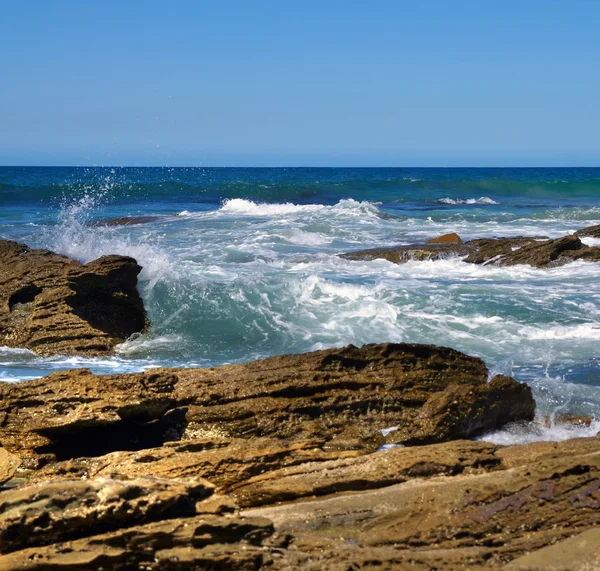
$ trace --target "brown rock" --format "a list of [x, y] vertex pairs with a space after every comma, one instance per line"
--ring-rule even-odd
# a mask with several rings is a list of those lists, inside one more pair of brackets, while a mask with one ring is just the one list
[[508, 571], [595, 571], [600, 569], [600, 528], [593, 528], [557, 543], [532, 552], [514, 560], [504, 568]]
[[325, 442], [316, 440], [288, 442], [276, 439], [259, 438], [245, 439], [209, 438], [168, 442], [158, 448], [151, 448], [135, 452], [114, 452], [100, 457], [80, 458], [49, 464], [29, 476], [29, 482], [36, 482], [69, 478], [124, 477], [131, 478], [152, 476], [169, 479], [176, 478], [201, 477], [209, 480], [216, 485], [221, 492], [227, 493], [232, 486], [266, 472], [310, 462], [323, 462], [334, 459], [354, 457], [359, 453], [355, 451], [344, 451], [324, 449]]
[[101, 568], [114, 570], [145, 569], [258, 569], [269, 559], [269, 549], [260, 546], [274, 532], [270, 521], [258, 518], [246, 519], [235, 515], [235, 506], [224, 497], [215, 496], [211, 485], [204, 481], [167, 481], [154, 478], [129, 480], [98, 479], [87, 481], [67, 480], [0, 493], [0, 550], [0, 570], [34, 570], [61, 569], [94, 570]]
[[0, 553], [7, 553], [35, 545], [45, 545], [134, 525], [141, 520], [149, 522], [167, 518], [195, 516], [197, 503], [213, 495], [214, 487], [208, 482], [201, 480], [186, 482], [149, 478], [124, 481], [107, 478], [93, 480], [66, 480], [23, 487], [0, 493]]
[[0, 240], [0, 262], [3, 272], [0, 282], [0, 343], [12, 347], [26, 347], [41, 355], [59, 354], [76, 354], [97, 355], [106, 353], [133, 333], [145, 330], [148, 325], [142, 301], [136, 289], [137, 277], [141, 269], [134, 259], [122, 256], [105, 256], [85, 265], [46, 250], [33, 250], [22, 244]]
[[422, 245], [418, 245], [410, 246], [404, 245], [386, 248], [379, 248], [364, 250], [342, 254], [339, 257], [354, 261], [370, 261], [376, 259], [384, 259], [393, 263], [399, 264], [411, 261], [431, 261], [466, 256], [472, 253], [473, 249], [461, 244], [428, 244]]
[[506, 238], [486, 238], [471, 240], [465, 244], [473, 249], [471, 253], [466, 257], [464, 261], [469, 263], [482, 264], [492, 263], [499, 260], [524, 246], [538, 243], [549, 239], [546, 237], [520, 237]]
[[251, 507], [329, 495], [340, 492], [357, 491], [381, 488], [413, 479], [493, 470], [501, 467], [502, 460], [493, 455], [497, 447], [488, 443], [461, 440], [442, 444], [389, 449], [358, 457], [348, 457], [329, 461], [309, 462], [264, 473], [230, 487], [228, 491], [242, 507]]
[[462, 244], [463, 242], [459, 235], [455, 233], [448, 233], [435, 238], [431, 239], [426, 242], [428, 244]]
[[536, 461], [509, 469], [481, 474], [473, 474], [415, 480], [361, 493], [337, 495], [311, 501], [247, 510], [245, 516], [271, 518], [280, 534], [292, 531], [296, 535], [337, 538], [339, 542], [355, 542], [364, 547], [393, 546], [408, 560], [417, 563], [427, 561], [435, 568], [451, 568], [444, 563], [451, 561], [453, 565], [501, 565], [534, 550], [600, 525], [600, 456], [598, 452], [575, 454], [570, 450], [562, 452], [560, 442], [554, 455], [538, 457]]
[[[396, 426], [403, 442], [440, 442], [450, 438], [465, 438], [498, 427], [507, 422], [532, 419], [535, 404], [529, 388], [510, 379], [487, 384], [488, 371], [483, 361], [448, 348], [413, 344], [382, 344], [321, 351], [300, 355], [285, 355], [243, 365], [233, 365], [210, 369], [154, 370], [146, 373], [96, 376], [85, 370], [58, 373], [42, 379], [14, 384], [0, 384], [0, 442], [8, 451], [29, 457], [29, 466], [36, 466], [35, 461], [97, 456], [120, 450], [138, 450], [157, 447], [166, 442], [180, 439], [273, 437], [290, 440], [323, 439], [329, 448], [374, 450], [384, 442], [380, 429]], [[437, 404], [457, 396], [461, 398], [460, 415], [444, 413]], [[485, 420], [484, 407], [491, 405], [491, 420]], [[491, 403], [490, 394], [498, 401]]]
[[21, 461], [18, 456], [10, 453], [5, 449], [0, 447], [0, 484], [12, 478], [19, 466]]

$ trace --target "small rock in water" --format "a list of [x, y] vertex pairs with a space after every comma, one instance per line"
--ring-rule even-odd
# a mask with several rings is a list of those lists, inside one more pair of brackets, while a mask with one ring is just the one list
[[426, 242], [428, 244], [462, 244], [463, 242], [459, 235], [455, 233], [448, 233], [435, 238], [431, 239]]

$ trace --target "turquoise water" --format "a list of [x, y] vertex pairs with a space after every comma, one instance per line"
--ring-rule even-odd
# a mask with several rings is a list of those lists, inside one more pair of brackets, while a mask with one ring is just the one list
[[[540, 418], [550, 416], [550, 427], [534, 426], [494, 435], [497, 441], [571, 436], [600, 430], [600, 424], [576, 430], [551, 422], [553, 414], [576, 414], [600, 418], [600, 264], [581, 262], [546, 270], [520, 266], [505, 268], [469, 265], [455, 259], [394, 265], [385, 261], [355, 262], [339, 259], [338, 253], [371, 247], [420, 242], [446, 232], [457, 232], [465, 239], [484, 236], [539, 235], [557, 237], [600, 222], [600, 169], [292, 169], [34, 168], [0, 167], [0, 237], [48, 248], [86, 262], [105, 254], [130, 254], [144, 267], [139, 284], [153, 326], [150, 332], [119, 345], [115, 356], [97, 359], [64, 357], [40, 358], [25, 350], [0, 349], [0, 379], [11, 382], [41, 376], [55, 370], [85, 366], [99, 373], [143, 370], [156, 366], [208, 366], [243, 361], [283, 353], [294, 353], [354, 343], [400, 341], [442, 344], [483, 358], [493, 372], [507, 373], [535, 388]], [[162, 215], [151, 223], [119, 227], [89, 227], [94, 220], [143, 214]]]

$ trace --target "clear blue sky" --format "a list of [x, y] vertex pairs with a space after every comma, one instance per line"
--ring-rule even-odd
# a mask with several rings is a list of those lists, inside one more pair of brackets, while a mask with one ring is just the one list
[[600, 0], [0, 0], [0, 165], [184, 165], [217, 166], [310, 165], [389, 166], [600, 165]]

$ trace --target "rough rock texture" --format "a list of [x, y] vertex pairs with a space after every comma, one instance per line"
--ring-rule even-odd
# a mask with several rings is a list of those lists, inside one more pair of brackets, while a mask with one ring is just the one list
[[12, 347], [25, 347], [43, 355], [58, 354], [74, 354], [97, 355], [106, 353], [133, 333], [145, 330], [148, 325], [142, 301], [136, 289], [137, 277], [141, 269], [134, 259], [122, 256], [104, 256], [85, 265], [47, 250], [33, 250], [23, 244], [0, 239], [0, 265], [3, 270], [0, 276], [0, 344]]
[[324, 462], [335, 459], [356, 457], [359, 453], [354, 451], [325, 450], [325, 441], [314, 440], [289, 442], [276, 439], [259, 438], [245, 439], [206, 438], [166, 443], [158, 448], [151, 448], [135, 452], [119, 451], [98, 457], [80, 458], [48, 464], [44, 468], [29, 475], [28, 482], [70, 478], [124, 477], [154, 476], [164, 478], [175, 478], [200, 477], [208, 479], [218, 487], [219, 491], [226, 493], [231, 487], [255, 476], [281, 468], [313, 462]]
[[148, 373], [96, 376], [85, 370], [75, 370], [17, 384], [0, 384], [0, 442], [8, 451], [29, 458], [29, 467], [37, 462], [103, 455], [116, 450], [137, 450], [156, 447], [167, 441], [210, 437], [237, 438], [273, 437], [293, 440], [326, 439], [328, 448], [373, 450], [384, 442], [380, 430], [394, 426], [393, 442], [430, 443], [471, 436], [512, 421], [533, 419], [535, 404], [529, 387], [503, 376], [487, 382], [488, 370], [481, 360], [448, 348], [411, 344], [384, 344], [319, 351], [307, 354], [281, 356], [246, 364], [207, 369], [153, 370]]
[[404, 263], [412, 260], [417, 261], [430, 261], [465, 256], [473, 252], [473, 248], [454, 243], [443, 243], [437, 244], [430, 243], [422, 245], [415, 245], [411, 246], [405, 245], [383, 248], [377, 248], [341, 254], [340, 257], [346, 259], [356, 261], [368, 261], [376, 259], [384, 259], [393, 263]]
[[435, 238], [431, 239], [426, 242], [428, 244], [462, 244], [463, 242], [459, 235], [455, 233], [448, 233]]
[[346, 491], [358, 491], [381, 488], [413, 479], [493, 470], [501, 468], [502, 460], [494, 455], [497, 447], [489, 443], [460, 440], [436, 445], [394, 448], [366, 455], [319, 462], [310, 462], [267, 472], [231, 487], [227, 490], [243, 508], [292, 501], [302, 498], [318, 497]]
[[247, 510], [245, 515], [270, 518], [281, 533], [293, 530], [295, 536], [330, 537], [341, 543], [356, 542], [363, 547], [392, 546], [396, 549], [397, 559], [444, 569], [462, 565], [498, 566], [530, 552], [600, 525], [600, 452], [596, 438], [589, 439], [587, 449], [580, 441], [578, 453], [569, 445], [563, 451], [562, 444], [556, 444], [553, 452], [532, 455], [536, 460], [516, 467], [479, 474], [464, 474], [415, 480], [357, 494], [340, 494], [311, 501]]
[[20, 459], [15, 455], [10, 453], [3, 448], [0, 448], [0, 484], [8, 480], [13, 477], [20, 464]]
[[549, 240], [547, 237], [514, 237], [512, 238], [485, 238], [472, 240], [466, 243], [474, 250], [464, 259], [467, 263], [483, 264], [492, 263], [497, 260], [508, 255], [524, 246], [533, 245]]
[[260, 547], [273, 531], [271, 523], [261, 518], [241, 518], [235, 514], [235, 506], [226, 498], [214, 495], [212, 485], [202, 480], [170, 481], [151, 478], [128, 480], [99, 479], [85, 481], [65, 480], [0, 493], [0, 551], [0, 570], [21, 569], [75, 569], [79, 570], [116, 569], [258, 569], [269, 560], [269, 550]]

